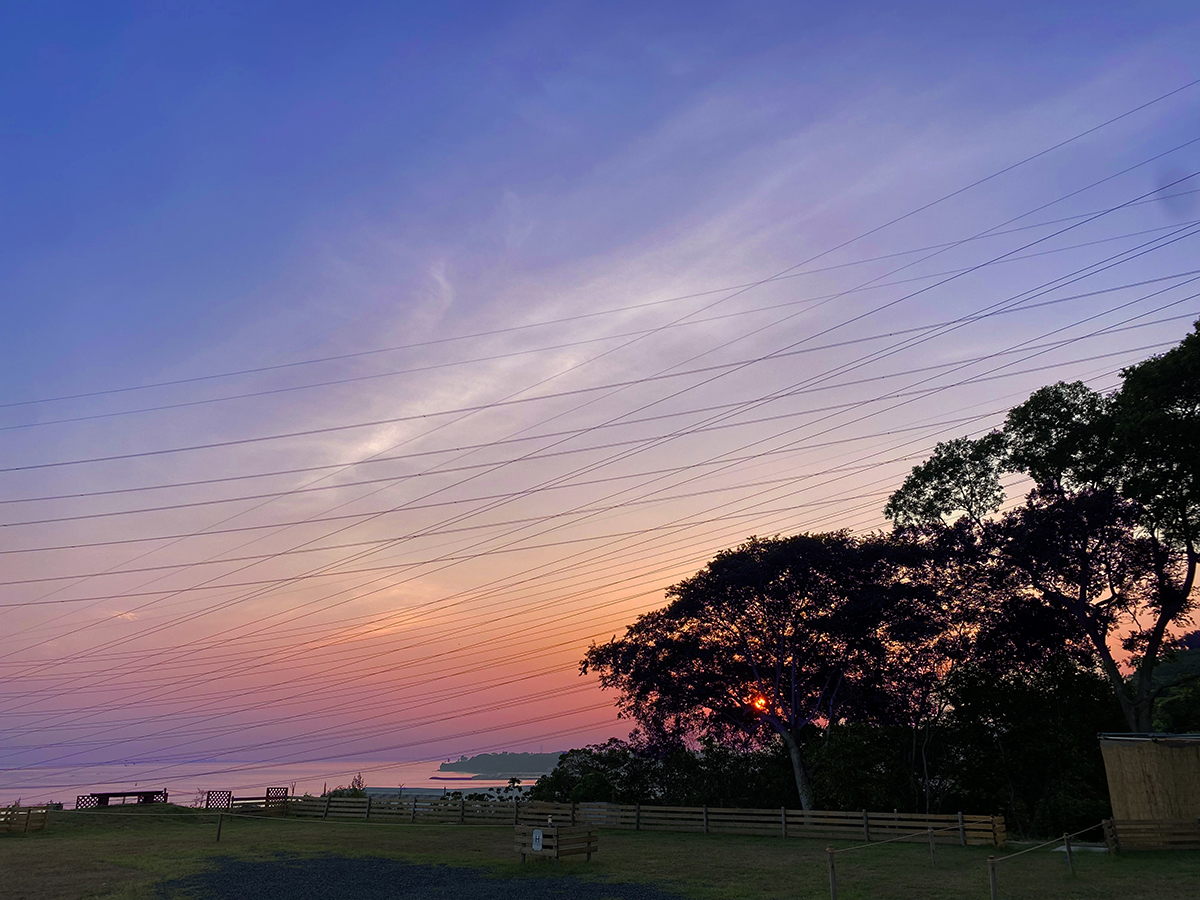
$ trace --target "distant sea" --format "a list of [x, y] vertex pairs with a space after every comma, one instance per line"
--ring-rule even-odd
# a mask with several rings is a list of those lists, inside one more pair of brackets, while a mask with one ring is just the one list
[[[318, 796], [323, 789], [346, 785], [360, 772], [367, 787], [399, 787], [454, 790], [479, 790], [508, 784], [508, 777], [472, 778], [470, 773], [437, 771], [441, 761], [397, 762], [357, 760], [333, 760], [321, 762], [288, 764], [223, 761], [219, 763], [163, 763], [132, 761], [123, 765], [62, 767], [24, 767], [0, 772], [0, 805], [59, 801], [71, 809], [78, 794], [105, 791], [167, 789], [171, 801], [189, 806], [207, 790], [232, 790], [236, 796], [263, 796], [266, 787], [290, 787], [298, 794], [310, 793]], [[525, 785], [532, 784], [533, 777], [524, 780]]]

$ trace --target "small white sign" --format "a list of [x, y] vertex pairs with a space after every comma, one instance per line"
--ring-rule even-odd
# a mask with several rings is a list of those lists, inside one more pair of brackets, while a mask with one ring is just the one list
[[532, 851], [542, 851], [543, 847], [543, 832], [539, 829], [535, 829], [532, 834]]

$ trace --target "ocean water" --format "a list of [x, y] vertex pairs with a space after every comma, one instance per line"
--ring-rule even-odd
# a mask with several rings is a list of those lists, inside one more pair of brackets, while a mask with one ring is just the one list
[[319, 794], [325, 789], [348, 784], [359, 772], [368, 787], [400, 787], [454, 790], [479, 790], [507, 784], [507, 779], [467, 779], [459, 772], [439, 773], [438, 766], [442, 760], [394, 762], [373, 760], [331, 760], [290, 764], [222, 761], [219, 767], [211, 763], [161, 763], [132, 761], [122, 765], [57, 767], [27, 767], [0, 771], [0, 806], [19, 801], [24, 804], [57, 801], [72, 809], [77, 795], [100, 791], [167, 790], [171, 801], [187, 805], [202, 801], [207, 790], [232, 790], [235, 796], [263, 796], [267, 787], [288, 787], [298, 794]]

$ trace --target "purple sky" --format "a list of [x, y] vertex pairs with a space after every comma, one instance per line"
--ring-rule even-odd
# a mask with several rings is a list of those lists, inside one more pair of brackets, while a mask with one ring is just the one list
[[0, 357], [0, 561], [0, 801], [78, 783], [39, 767], [138, 761], [136, 778], [169, 779], [186, 763], [219, 788], [259, 776], [227, 771], [245, 763], [427, 759], [484, 749], [557, 749], [624, 733], [603, 695], [575, 673], [582, 652], [662, 601], [662, 589], [751, 534], [881, 526], [885, 497], [938, 440], [989, 429], [1034, 388], [1065, 377], [1111, 388], [1120, 367], [1177, 343], [1199, 314], [1200, 20], [1191, 4], [1086, 4], [929, 7], [691, 6], [649, 13], [640, 5], [507, 6], [267, 5], [26, 6], [0, 27], [4, 352]]

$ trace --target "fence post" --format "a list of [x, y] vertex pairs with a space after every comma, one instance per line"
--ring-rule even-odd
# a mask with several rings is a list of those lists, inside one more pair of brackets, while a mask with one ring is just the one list
[[1006, 830], [1003, 816], [992, 816], [992, 825], [994, 846], [998, 849], [1003, 849], [1006, 844]]
[[415, 819], [417, 808], [417, 798], [415, 795], [412, 799], [412, 807], [410, 813], [410, 824], [415, 823]]
[[372, 803], [372, 798], [368, 795], [366, 799], [366, 807], [364, 817], [364, 819], [369, 819]]
[[928, 834], [929, 846], [931, 858], [931, 864], [936, 866], [936, 847], [934, 831], [931, 826], [927, 830]]
[[990, 855], [987, 860], [988, 864], [990, 893], [991, 900], [998, 900], [997, 882], [996, 873], [996, 857]]
[[1072, 875], [1076, 874], [1075, 873], [1073, 862], [1071, 842], [1070, 835], [1065, 833], [1064, 832], [1063, 839], [1067, 864]]
[[331, 795], [326, 794], [325, 800], [326, 800], [324, 809], [322, 819], [326, 819], [328, 815], [330, 805]]
[[787, 828], [786, 807], [780, 807], [781, 821], [781, 837], [785, 839], [787, 838]]
[[460, 796], [460, 811], [459, 824], [464, 824], [465, 820], [465, 798]]
[[1103, 836], [1107, 849], [1110, 854], [1114, 854], [1118, 852], [1119, 848], [1119, 842], [1115, 827], [1111, 819], [1106, 819], [1101, 822]]
[[571, 817], [570, 822], [572, 826], [576, 826], [576, 802], [572, 802], [571, 807]]
[[835, 849], [831, 846], [827, 846], [826, 850], [828, 859], [828, 866], [830, 885], [830, 892], [831, 900], [837, 900], [837, 887], [835, 863]]
[[640, 831], [640, 802], [635, 805], [635, 831]]
[[862, 823], [864, 838], [865, 842], [870, 842], [869, 815], [867, 809], [862, 809]]
[[705, 834], [709, 834], [708, 808], [708, 804], [704, 804], [703, 809], [703, 831]]
[[958, 825], [960, 841], [960, 846], [966, 846], [967, 844], [965, 829], [964, 815], [960, 810], [958, 813]]
[[519, 825], [519, 800], [514, 798], [514, 817], [513, 822], [514, 826]]
[[216, 842], [220, 842], [221, 833], [223, 822], [223, 813], [219, 813], [218, 820], [218, 825], [216, 837]]

